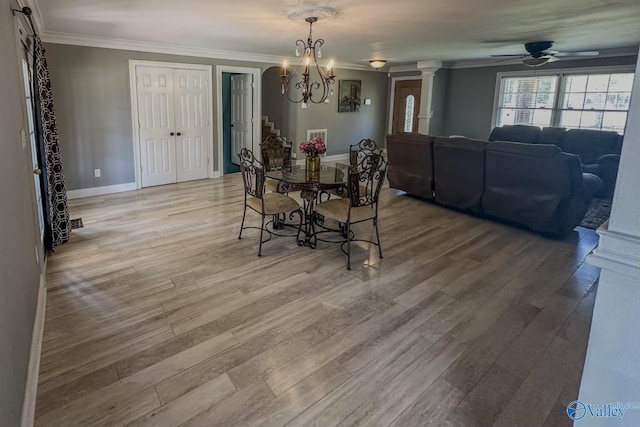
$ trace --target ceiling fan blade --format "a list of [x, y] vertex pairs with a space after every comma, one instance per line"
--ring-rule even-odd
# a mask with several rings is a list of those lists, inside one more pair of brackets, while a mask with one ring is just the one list
[[570, 56], [597, 56], [599, 55], [599, 51], [578, 51], [576, 52], [561, 52], [555, 53], [555, 56], [565, 57]]
[[520, 57], [508, 57], [494, 61], [494, 63], [499, 63], [509, 61], [511, 61], [528, 57], [528, 55], [523, 55]]
[[554, 62], [559, 60], [559, 59], [552, 55], [548, 55], [550, 56], [546, 56], [548, 57], [548, 61], [546, 62]]
[[530, 56], [527, 54], [500, 54], [498, 55], [489, 55], [492, 57], [510, 57], [514, 58]]

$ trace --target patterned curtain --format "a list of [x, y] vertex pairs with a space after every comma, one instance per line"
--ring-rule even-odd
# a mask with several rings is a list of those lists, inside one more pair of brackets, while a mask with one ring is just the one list
[[51, 234], [49, 240], [52, 248], [69, 241], [70, 225], [66, 189], [55, 114], [49, 72], [44, 49], [41, 39], [36, 35], [34, 39], [35, 73], [37, 77], [39, 116], [42, 136], [42, 143], [44, 150], [44, 158], [46, 167], [47, 197]]

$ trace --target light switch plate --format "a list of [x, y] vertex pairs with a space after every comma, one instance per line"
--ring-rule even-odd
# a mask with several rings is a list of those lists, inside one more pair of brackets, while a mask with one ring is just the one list
[[364, 105], [371, 105], [371, 99], [367, 98], [364, 101]]

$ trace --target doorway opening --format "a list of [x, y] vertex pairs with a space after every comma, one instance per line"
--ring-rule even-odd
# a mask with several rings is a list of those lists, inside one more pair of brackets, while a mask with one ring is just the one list
[[217, 131], [218, 137], [217, 176], [240, 171], [238, 155], [242, 148], [248, 148], [258, 156], [260, 132], [260, 123], [259, 119], [261, 107], [260, 93], [261, 89], [261, 70], [257, 68], [226, 66], [220, 65], [216, 67]]

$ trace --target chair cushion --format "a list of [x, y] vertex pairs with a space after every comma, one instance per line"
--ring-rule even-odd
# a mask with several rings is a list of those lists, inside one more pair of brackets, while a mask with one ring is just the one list
[[[297, 201], [287, 195], [276, 193], [266, 193], [263, 195], [264, 205], [264, 211], [263, 213], [268, 215], [282, 213], [287, 213], [299, 209], [300, 207]], [[262, 212], [262, 204], [260, 198], [251, 197], [247, 197], [247, 205], [258, 212]]]
[[[349, 209], [350, 203], [348, 199], [334, 199], [318, 204], [315, 209], [317, 213], [325, 217], [345, 224], [349, 219]], [[352, 223], [374, 218], [375, 214], [375, 211], [372, 206], [363, 206], [351, 208], [351, 213], [350, 222]]]

